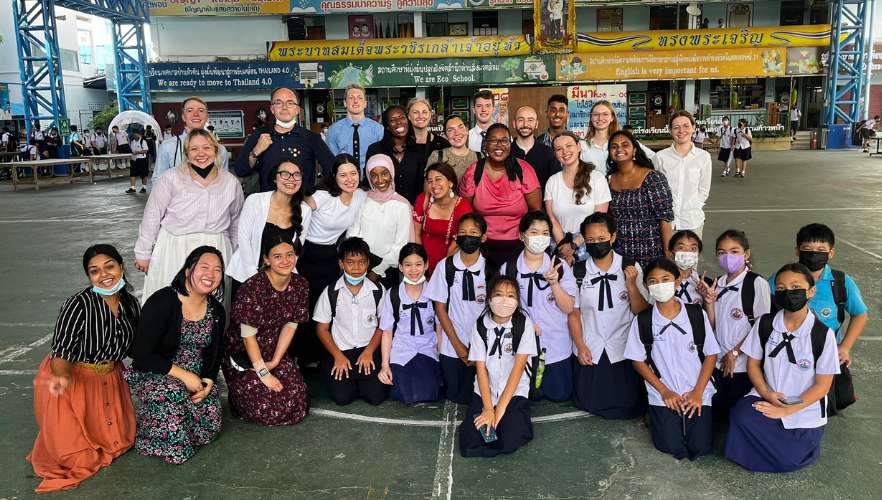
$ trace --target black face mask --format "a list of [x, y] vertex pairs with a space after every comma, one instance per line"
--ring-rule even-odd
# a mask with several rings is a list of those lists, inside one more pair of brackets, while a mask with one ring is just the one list
[[795, 312], [800, 310], [805, 306], [808, 301], [807, 294], [807, 290], [803, 289], [793, 289], [789, 290], [779, 290], [775, 292], [774, 299], [775, 305], [784, 310], [790, 312]]
[[587, 253], [594, 259], [601, 259], [605, 257], [609, 254], [612, 249], [612, 245], [610, 241], [604, 241], [606, 242], [591, 243], [587, 243], [586, 246]]
[[481, 237], [477, 236], [463, 235], [458, 235], [456, 238], [457, 245], [462, 251], [468, 254], [471, 254], [479, 250], [481, 245]]
[[212, 164], [205, 168], [201, 168], [193, 164], [190, 164], [191, 168], [201, 177], [205, 180], [215, 166]]
[[829, 252], [805, 251], [799, 251], [799, 263], [807, 267], [811, 272], [816, 272], [824, 268], [828, 262], [829, 258]]

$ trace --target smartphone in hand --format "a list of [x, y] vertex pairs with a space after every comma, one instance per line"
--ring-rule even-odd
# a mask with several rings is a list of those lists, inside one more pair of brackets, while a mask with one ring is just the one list
[[794, 405], [803, 403], [803, 401], [800, 397], [794, 396], [788, 396], [786, 397], [780, 398], [778, 399], [782, 404], [790, 406], [790, 405]]

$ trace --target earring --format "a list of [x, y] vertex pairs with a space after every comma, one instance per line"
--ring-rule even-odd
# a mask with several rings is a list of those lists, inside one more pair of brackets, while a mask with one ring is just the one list
[[455, 194], [452, 189], [449, 192], [449, 196], [450, 198], [454, 198], [455, 196]]

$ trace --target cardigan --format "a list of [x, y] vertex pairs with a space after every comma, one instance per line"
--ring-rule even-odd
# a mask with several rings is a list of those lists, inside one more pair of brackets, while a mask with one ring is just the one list
[[[143, 306], [141, 316], [132, 351], [132, 368], [139, 371], [149, 372], [165, 375], [169, 373], [179, 346], [181, 327], [183, 318], [182, 304], [175, 289], [170, 286], [161, 289], [152, 295]], [[222, 343], [225, 330], [226, 314], [224, 307], [216, 298], [208, 296], [208, 305], [211, 309], [214, 320], [211, 342], [202, 349], [203, 363], [199, 378], [210, 378], [216, 381], [222, 355]]]

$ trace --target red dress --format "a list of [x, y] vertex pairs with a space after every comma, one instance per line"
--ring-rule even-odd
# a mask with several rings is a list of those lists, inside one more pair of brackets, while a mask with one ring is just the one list
[[433, 219], [426, 215], [432, 205], [432, 201], [426, 202], [425, 193], [421, 193], [417, 198], [414, 207], [413, 217], [415, 222], [421, 226], [421, 239], [429, 258], [429, 271], [433, 270], [436, 264], [447, 256], [447, 251], [451, 242], [456, 239], [459, 221], [462, 216], [473, 211], [471, 203], [463, 197], [458, 197], [450, 219]]

